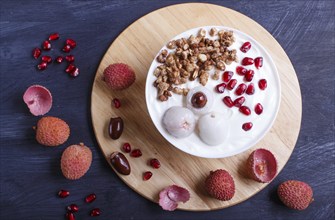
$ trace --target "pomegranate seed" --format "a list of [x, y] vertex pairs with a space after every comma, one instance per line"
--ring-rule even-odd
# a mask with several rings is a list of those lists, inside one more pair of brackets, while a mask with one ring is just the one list
[[79, 208], [76, 204], [72, 204], [66, 207], [66, 209], [70, 212], [75, 213], [73, 212], [78, 212]]
[[114, 105], [114, 107], [118, 109], [119, 108], [121, 107], [121, 103], [119, 99], [115, 98], [112, 100], [112, 101]]
[[150, 165], [155, 169], [161, 168], [160, 167], [160, 163], [158, 159], [155, 158], [150, 160]]
[[55, 62], [60, 63], [63, 61], [63, 57], [62, 56], [58, 56], [55, 61]]
[[70, 76], [75, 77], [77, 77], [79, 74], [79, 68], [75, 67], [71, 72], [70, 70]]
[[258, 69], [263, 66], [263, 58], [262, 57], [259, 57], [255, 58], [254, 62], [255, 60], [255, 67]]
[[135, 150], [131, 151], [130, 156], [133, 157], [137, 158], [142, 156], [142, 153], [140, 149], [133, 149]]
[[71, 49], [74, 49], [76, 46], [76, 42], [72, 39], [67, 39], [66, 41], [66, 45], [69, 45]]
[[227, 89], [230, 90], [234, 89], [235, 85], [237, 84], [237, 80], [236, 79], [232, 79], [232, 81], [231, 79], [227, 85]]
[[234, 73], [231, 71], [225, 71], [222, 76], [222, 80], [225, 82], [229, 82], [231, 79]]
[[233, 103], [235, 107], [241, 107], [244, 102], [245, 102], [245, 98], [242, 96], [240, 97], [236, 99], [235, 99]]
[[224, 93], [226, 87], [226, 83], [220, 83], [222, 84], [218, 84], [216, 87], [216, 91], [219, 93]]
[[261, 79], [260, 81], [259, 79], [258, 85], [261, 90], [265, 90], [267, 87], [267, 83], [266, 79]]
[[38, 59], [41, 54], [41, 50], [38, 48], [34, 48], [33, 53], [33, 57], [36, 59]]
[[46, 50], [50, 50], [51, 49], [51, 45], [49, 41], [47, 40], [43, 42], [42, 45], [42, 49]]
[[131, 145], [128, 143], [124, 143], [122, 147], [122, 150], [127, 153], [131, 152]]
[[241, 66], [237, 66], [236, 68], [236, 72], [240, 75], [245, 75], [247, 71], [247, 69]]
[[47, 67], [47, 62], [43, 62], [43, 60], [41, 63], [37, 65], [37, 68], [40, 70], [45, 70]]
[[229, 108], [233, 107], [234, 104], [232, 100], [229, 96], [225, 96], [223, 99], [223, 101]]
[[249, 57], [245, 57], [244, 59], [243, 57], [242, 64], [243, 65], [245, 66], [254, 64], [254, 60], [253, 59]]
[[99, 208], [95, 208], [91, 210], [90, 215], [91, 216], [93, 217], [98, 216], [101, 214], [101, 210]]
[[67, 212], [66, 215], [66, 219], [69, 220], [75, 220], [75, 215], [73, 213], [69, 212]]
[[75, 70], [76, 67], [72, 64], [69, 64], [66, 69], [65, 72], [70, 73]]
[[50, 41], [51, 41], [59, 39], [59, 34], [58, 33], [54, 33], [50, 35], [48, 39]]
[[145, 181], [149, 180], [152, 176], [153, 175], [152, 172], [148, 171], [147, 171], [143, 173], [143, 180]]
[[70, 63], [74, 61], [75, 59], [73, 55], [67, 55], [65, 58], [67, 62], [71, 62]]
[[251, 43], [250, 42], [246, 42], [241, 46], [240, 50], [245, 53], [250, 50], [251, 46]]
[[64, 198], [70, 195], [70, 192], [66, 190], [61, 190], [58, 192], [58, 196], [61, 198]]
[[253, 123], [249, 122], [246, 122], [248, 123], [244, 123], [242, 126], [242, 129], [246, 131], [250, 130], [253, 126]]
[[243, 94], [245, 91], [247, 87], [246, 84], [242, 83], [236, 88], [235, 93], [235, 94], [239, 96]]
[[50, 63], [52, 62], [52, 58], [49, 56], [42, 56], [42, 58], [41, 58], [43, 62]]
[[91, 203], [96, 199], [96, 195], [93, 193], [91, 194], [89, 194], [89, 195], [85, 197], [85, 202], [87, 203]]
[[244, 77], [247, 82], [251, 82], [254, 76], [254, 71], [252, 70], [248, 70], [245, 75], [245, 77]]
[[62, 50], [67, 53], [70, 52], [71, 48], [69, 45], [65, 45]]
[[251, 111], [249, 107], [245, 106], [241, 106], [239, 109], [240, 112], [246, 115], [250, 115], [251, 113]]
[[254, 84], [252, 83], [250, 83], [247, 88], [246, 90], [246, 94], [251, 95], [253, 95], [255, 91]]
[[255, 107], [255, 113], [259, 115], [263, 112], [263, 106], [259, 103], [257, 103]]

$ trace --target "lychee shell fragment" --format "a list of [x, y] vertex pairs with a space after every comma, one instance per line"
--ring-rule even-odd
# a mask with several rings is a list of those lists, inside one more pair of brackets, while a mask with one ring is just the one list
[[43, 115], [50, 111], [50, 110], [52, 106], [52, 96], [50, 92], [47, 88], [40, 85], [31, 85], [25, 92], [23, 96], [23, 99], [32, 114], [36, 116]]
[[277, 162], [275, 157], [269, 150], [263, 149], [257, 149], [251, 153], [247, 161], [247, 168], [249, 176], [256, 181], [265, 183], [269, 182], [276, 176], [277, 172]]

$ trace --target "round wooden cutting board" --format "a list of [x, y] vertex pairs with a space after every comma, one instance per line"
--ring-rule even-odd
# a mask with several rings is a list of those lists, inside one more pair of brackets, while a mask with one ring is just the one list
[[[181, 203], [178, 208], [191, 211], [202, 211], [219, 209], [234, 205], [246, 200], [268, 185], [248, 179], [244, 167], [245, 162], [251, 152], [257, 148], [265, 148], [271, 150], [278, 160], [278, 168], [280, 172], [288, 160], [296, 144], [300, 128], [302, 108], [299, 84], [293, 67], [288, 57], [277, 41], [266, 30], [253, 20], [237, 12], [227, 8], [215, 5], [198, 3], [189, 3], [170, 6], [153, 12], [139, 19], [122, 32], [109, 48], [103, 58], [97, 71], [92, 90], [91, 105], [91, 111], [94, 130], [98, 142], [107, 160], [112, 152], [119, 151], [123, 143], [129, 142], [133, 148], [140, 148], [144, 156], [137, 158], [131, 158], [129, 154], [125, 154], [131, 165], [132, 170], [129, 176], [118, 175], [131, 188], [146, 198], [158, 203], [158, 194], [165, 187], [174, 184], [187, 188], [192, 196], [186, 204]], [[274, 125], [262, 140], [250, 149], [238, 155], [222, 159], [206, 159], [189, 155], [177, 149], [167, 142], [156, 129], [147, 112], [145, 97], [145, 85], [147, 72], [153, 59], [163, 45], [175, 36], [189, 29], [202, 26], [210, 26], [212, 25], [225, 26], [237, 29], [249, 35], [262, 44], [272, 57], [277, 67], [281, 83], [281, 105]], [[235, 196], [229, 201], [223, 202], [210, 197], [206, 193], [204, 189], [204, 181], [209, 172], [219, 168], [226, 169], [231, 173], [235, 181], [236, 187]], [[102, 80], [103, 71], [108, 65], [117, 62], [128, 63], [136, 72], [136, 82], [129, 88], [119, 92], [109, 90]], [[116, 141], [109, 138], [107, 129], [110, 118], [118, 116], [123, 118], [125, 126], [122, 136]], [[147, 165], [149, 158], [156, 158], [160, 160], [162, 168], [154, 169]], [[149, 181], [142, 181], [142, 173], [150, 170], [154, 174]], [[121, 100], [122, 106], [118, 109], [112, 107], [111, 100], [116, 97]]]

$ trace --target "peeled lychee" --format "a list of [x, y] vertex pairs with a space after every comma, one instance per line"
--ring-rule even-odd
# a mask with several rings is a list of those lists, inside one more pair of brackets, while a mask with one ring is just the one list
[[209, 176], [206, 178], [205, 183], [205, 188], [208, 193], [213, 197], [219, 200], [226, 201], [232, 199], [235, 193], [235, 184], [233, 178], [227, 171], [222, 169], [217, 169], [219, 170], [211, 171]]
[[192, 111], [186, 108], [177, 106], [173, 106], [166, 111], [163, 117], [163, 124], [167, 131], [173, 136], [177, 138], [183, 138], [188, 136], [194, 131], [195, 125], [195, 119], [194, 115]]
[[218, 145], [224, 142], [224, 141], [227, 137], [229, 132], [229, 125], [225, 120], [225, 118], [223, 114], [216, 112], [210, 112], [205, 115], [201, 116], [198, 121], [199, 135], [202, 140], [202, 141], [211, 146]]
[[279, 185], [277, 192], [280, 199], [286, 206], [292, 209], [301, 210], [303, 210], [307, 208], [314, 199], [313, 198], [313, 191], [312, 189], [307, 183], [295, 180], [288, 180]]
[[265, 183], [269, 182], [276, 176], [277, 170], [277, 163], [276, 159], [273, 154], [269, 151], [265, 149], [257, 149], [251, 153], [247, 161], [247, 169], [250, 177], [256, 181]]
[[127, 88], [132, 85], [135, 81], [136, 77], [135, 73], [132, 69], [131, 67], [126, 64], [122, 63], [117, 63], [109, 65], [104, 71], [103, 73], [104, 77], [104, 80], [110, 89], [115, 90], [122, 90]]
[[61, 119], [56, 117], [48, 116], [44, 117], [42, 117], [38, 122], [36, 127], [36, 138], [37, 142], [43, 145], [48, 146], [57, 146], [63, 144], [68, 138], [70, 134], [70, 129], [67, 123]]
[[63, 174], [67, 179], [74, 180], [78, 179], [85, 175], [86, 171], [87, 172], [91, 165], [92, 161], [92, 152], [88, 147], [81, 143], [82, 144], [76, 145], [72, 145], [66, 148], [63, 153], [61, 159], [61, 169]]

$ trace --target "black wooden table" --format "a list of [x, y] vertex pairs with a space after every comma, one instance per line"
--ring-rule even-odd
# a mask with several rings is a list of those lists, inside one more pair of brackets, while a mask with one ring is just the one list
[[[90, 113], [90, 95], [95, 72], [103, 55], [113, 40], [130, 24], [145, 14], [162, 7], [181, 2], [177, 1], [124, 0], [102, 1], [23, 1], [1, 0], [1, 45], [0, 49], [1, 95], [0, 105], [1, 115], [1, 142], [0, 161], [1, 169], [0, 220], [21, 219], [64, 219], [65, 206], [71, 203], [76, 203], [81, 207], [76, 219], [92, 219], [88, 214], [91, 208], [99, 207], [103, 212], [99, 219], [253, 219], [334, 219], [335, 178], [334, 169], [334, 70], [335, 54], [334, 19], [335, 4], [332, 0], [316, 1], [270, 1], [266, 0], [244, 1], [209, 1], [238, 11], [252, 18], [268, 30], [282, 46], [292, 61], [299, 79], [303, 102], [303, 112], [301, 130], [296, 147], [289, 161], [282, 171], [270, 185], [250, 199], [238, 205], [222, 210], [208, 212], [164, 211], [156, 204], [147, 200], [126, 186], [112, 171], [100, 151], [93, 132]], [[39, 118], [31, 115], [22, 99], [23, 92], [32, 84], [40, 84], [49, 88], [54, 97], [53, 107], [48, 114], [65, 119], [71, 126], [71, 135], [67, 143], [77, 143], [79, 139], [93, 150], [93, 163], [85, 177], [77, 181], [68, 181], [62, 176], [59, 163], [61, 154], [65, 147], [47, 148], [36, 143], [32, 128]], [[62, 39], [71, 38], [77, 40], [78, 46], [73, 52], [81, 72], [79, 77], [72, 79], [64, 72], [64, 65], [54, 65], [41, 73], [35, 69], [37, 63], [31, 56], [32, 49], [40, 44], [51, 32], [60, 32]], [[282, 205], [276, 195], [276, 188], [283, 180], [296, 179], [305, 181], [313, 187], [315, 200], [307, 210], [301, 212], [290, 210]], [[60, 199], [55, 195], [61, 187], [70, 190], [72, 195], [65, 199]], [[96, 193], [98, 198], [93, 204], [84, 204], [83, 197], [92, 192]], [[64, 41], [60, 41], [54, 45], [59, 48]], [[56, 49], [50, 53], [55, 56], [59, 51]]]

